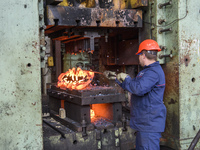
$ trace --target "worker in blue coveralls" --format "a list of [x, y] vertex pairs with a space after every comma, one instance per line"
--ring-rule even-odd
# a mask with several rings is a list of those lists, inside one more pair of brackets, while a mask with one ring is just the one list
[[162, 131], [163, 133], [165, 128], [166, 114], [166, 108], [163, 102], [163, 98], [165, 87], [165, 76], [163, 71], [157, 59], [157, 52], [161, 50], [157, 42], [150, 39], [148, 39], [143, 41], [140, 45], [137, 53], [135, 54], [139, 56], [139, 62], [143, 69], [144, 70], [140, 71], [136, 77], [132, 79], [128, 74], [122, 73], [116, 74], [112, 72], [109, 74], [116, 75], [116, 80], [116, 81], [123, 89], [128, 91], [132, 93], [131, 98], [130, 127], [137, 131], [136, 138], [136, 150], [160, 150], [160, 146], [159, 144]]

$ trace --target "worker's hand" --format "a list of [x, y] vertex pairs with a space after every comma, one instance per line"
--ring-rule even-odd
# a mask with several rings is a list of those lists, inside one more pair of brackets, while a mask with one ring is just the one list
[[121, 73], [117, 74], [117, 79], [121, 82], [123, 82], [127, 76], [129, 74], [124, 73]]
[[103, 74], [109, 79], [116, 79], [116, 73], [112, 71], [104, 71]]

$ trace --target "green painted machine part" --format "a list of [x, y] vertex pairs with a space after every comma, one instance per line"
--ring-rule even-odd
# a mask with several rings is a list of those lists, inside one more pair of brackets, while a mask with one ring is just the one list
[[70, 53], [66, 53], [64, 54], [63, 63], [63, 72], [65, 72], [74, 67], [76, 68], [79, 67], [82, 69], [87, 70], [87, 65], [89, 65], [90, 61], [90, 59], [89, 54], [85, 52], [81, 52], [81, 53], [72, 54]]
[[[199, 116], [200, 108], [200, 96], [199, 92], [200, 86], [199, 73], [200, 65], [199, 61], [200, 53], [200, 5], [199, 0], [192, 0], [194, 1], [184, 0], [179, 1], [171, 0], [149, 0], [149, 4], [144, 20], [144, 33], [147, 34], [145, 38], [151, 38], [157, 40], [162, 49], [158, 56], [160, 62], [164, 70], [166, 77], [166, 88], [164, 98], [164, 102], [167, 108], [167, 112], [166, 129], [163, 136], [166, 139], [162, 141], [162, 145], [167, 145], [175, 149], [187, 150], [192, 140], [195, 136], [200, 128], [200, 114]], [[197, 143], [195, 149], [200, 149], [200, 143]]]

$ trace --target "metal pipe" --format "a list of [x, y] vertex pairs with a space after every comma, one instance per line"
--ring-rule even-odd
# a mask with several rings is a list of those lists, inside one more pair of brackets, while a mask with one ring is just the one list
[[161, 4], [158, 5], [159, 8], [162, 9], [162, 7], [169, 5], [173, 4], [172, 3], [172, 1], [170, 0], [171, 1]]
[[194, 150], [194, 149], [200, 138], [200, 129], [192, 141], [188, 149], [189, 150]]
[[91, 72], [99, 74], [104, 74], [102, 72], [92, 71], [86, 70], [82, 70], [86, 72]]

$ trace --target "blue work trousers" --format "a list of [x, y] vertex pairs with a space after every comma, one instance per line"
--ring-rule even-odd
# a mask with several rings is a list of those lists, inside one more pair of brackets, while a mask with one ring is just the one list
[[160, 144], [159, 146], [161, 135], [161, 133], [159, 132], [137, 132], [136, 137], [136, 150], [160, 150]]

